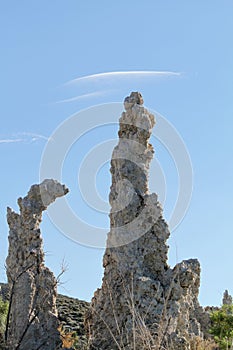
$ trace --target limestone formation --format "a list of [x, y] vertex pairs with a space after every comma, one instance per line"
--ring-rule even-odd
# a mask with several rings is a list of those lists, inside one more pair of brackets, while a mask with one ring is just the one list
[[111, 206], [110, 219], [110, 230], [107, 241], [107, 247], [103, 258], [104, 274], [102, 287], [96, 291], [92, 300], [90, 310], [86, 318], [86, 328], [89, 333], [90, 349], [107, 350], [123, 349], [127, 350], [158, 349], [188, 350], [190, 338], [197, 337], [202, 337], [201, 320], [203, 316], [203, 311], [198, 302], [198, 294], [200, 282], [200, 265], [197, 259], [192, 259], [178, 263], [172, 270], [167, 263], [167, 257], [168, 247], [166, 242], [170, 235], [168, 227], [162, 216], [162, 209], [155, 194], [149, 194], [148, 185], [148, 179], [149, 165], [154, 153], [152, 145], [148, 143], [155, 122], [154, 117], [143, 105], [141, 93], [134, 92], [124, 100], [125, 111], [120, 118], [119, 141], [113, 152], [111, 163], [112, 184], [109, 198]]
[[57, 286], [56, 280], [53, 274], [44, 264], [44, 256], [41, 233], [39, 227], [42, 217], [42, 213], [55, 199], [64, 195], [68, 192], [67, 188], [56, 181], [48, 179], [43, 181], [40, 185], [33, 185], [28, 193], [26, 197], [17, 199], [20, 210], [19, 214], [15, 213], [12, 209], [7, 208], [7, 218], [10, 230], [9, 235], [9, 249], [8, 256], [6, 261], [8, 282], [10, 287], [10, 310], [6, 335], [9, 350], [49, 350], [60, 349], [61, 344], [58, 329], [57, 331], [58, 324], [56, 306], [56, 294]]

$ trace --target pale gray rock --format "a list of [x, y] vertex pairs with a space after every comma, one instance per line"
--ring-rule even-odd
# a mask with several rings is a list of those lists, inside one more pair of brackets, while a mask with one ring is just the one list
[[41, 233], [39, 226], [42, 219], [42, 213], [55, 199], [64, 195], [68, 192], [67, 188], [56, 181], [49, 179], [44, 181], [39, 185], [33, 185], [28, 193], [26, 197], [17, 199], [20, 210], [19, 214], [15, 213], [12, 209], [7, 208], [7, 219], [10, 230], [9, 235], [9, 247], [8, 256], [6, 260], [7, 274], [10, 291], [10, 310], [7, 331], [7, 344], [9, 350], [52, 350], [61, 348], [61, 343], [58, 329], [58, 323], [56, 306], [57, 286], [57, 282], [53, 274], [44, 264], [44, 256]]
[[168, 247], [167, 243], [170, 233], [167, 225], [163, 218], [162, 209], [156, 194], [150, 194], [148, 188], [149, 165], [155, 151], [149, 141], [155, 121], [154, 117], [143, 105], [143, 100], [141, 94], [134, 91], [124, 102], [125, 111], [120, 118], [119, 141], [113, 152], [111, 163], [112, 184], [109, 198], [111, 206], [110, 219], [110, 230], [107, 241], [107, 247], [103, 258], [104, 274], [102, 287], [96, 291], [92, 300], [90, 309], [86, 317], [86, 328], [89, 334], [90, 350], [110, 350], [123, 349], [127, 350], [158, 349], [169, 349], [186, 350], [190, 349], [189, 340], [194, 337], [202, 337], [202, 327], [201, 323], [204, 313], [198, 302], [198, 295], [200, 283], [200, 265], [197, 259], [192, 259], [178, 263], [172, 270], [167, 263]]

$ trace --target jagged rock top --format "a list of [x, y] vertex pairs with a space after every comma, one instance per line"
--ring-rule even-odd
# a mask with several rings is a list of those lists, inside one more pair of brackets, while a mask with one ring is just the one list
[[[155, 119], [154, 115], [149, 112], [143, 105], [143, 98], [139, 92], [133, 92], [125, 98], [124, 102], [125, 112], [123, 112], [119, 121], [120, 123], [120, 128], [118, 134], [120, 139], [126, 139], [133, 140], [146, 147], [148, 146], [148, 141], [152, 132], [152, 128], [154, 127], [155, 123]], [[137, 150], [134, 148], [134, 152]]]
[[58, 198], [61, 197], [69, 192], [68, 188], [64, 185], [60, 184], [58, 181], [51, 179], [46, 179], [40, 184], [32, 185], [27, 195], [23, 198], [18, 198], [18, 204], [20, 208], [20, 212], [23, 214], [26, 211], [40, 212], [46, 210], [47, 207]]
[[58, 198], [68, 193], [68, 189], [57, 181], [52, 179], [46, 179], [40, 184], [32, 185], [26, 197], [17, 199], [20, 210], [19, 214], [14, 212], [11, 208], [7, 208], [7, 220], [10, 228], [9, 239], [9, 253], [7, 259], [8, 272], [12, 277], [19, 272], [19, 268], [25, 269], [25, 258], [27, 261], [27, 266], [31, 260], [32, 265], [34, 265], [33, 260], [35, 254], [37, 257], [37, 262], [43, 263], [44, 257], [42, 246], [42, 239], [40, 233], [39, 225], [42, 217], [42, 213], [48, 206]]
[[136, 104], [141, 105], [143, 105], [144, 102], [142, 97], [141, 93], [137, 92], [131, 92], [130, 96], [127, 96], [124, 101], [124, 106], [126, 110], [130, 109], [131, 108]]

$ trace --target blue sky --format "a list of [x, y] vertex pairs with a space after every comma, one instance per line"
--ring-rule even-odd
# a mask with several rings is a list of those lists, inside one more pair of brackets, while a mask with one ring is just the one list
[[[233, 25], [232, 21], [233, 5], [231, 0], [213, 1], [156, 1], [82, 1], [13, 1], [1, 2], [0, 12], [1, 78], [1, 122], [0, 137], [1, 171], [0, 232], [1, 262], [0, 279], [5, 280], [4, 262], [7, 252], [7, 239], [8, 229], [5, 217], [7, 205], [17, 210], [16, 199], [25, 195], [33, 183], [38, 183], [41, 158], [47, 140], [57, 127], [74, 113], [96, 104], [122, 101], [130, 91], [137, 90], [142, 92], [146, 106], [158, 112], [170, 122], [181, 135], [190, 154], [194, 177], [193, 195], [188, 212], [179, 227], [171, 234], [169, 260], [171, 266], [183, 259], [195, 257], [200, 260], [202, 268], [200, 298], [202, 305], [220, 305], [223, 290], [227, 288], [233, 294], [232, 268], [233, 264], [232, 246], [233, 242], [232, 205], [233, 190], [232, 186], [233, 170], [232, 154], [233, 102]], [[46, 255], [46, 263], [58, 275], [63, 257], [69, 266], [64, 278], [64, 285], [59, 288], [60, 292], [89, 301], [94, 291], [101, 283], [103, 250], [87, 247], [73, 242], [60, 233], [45, 213], [42, 226]], [[117, 126], [110, 126], [88, 134], [73, 146], [64, 163], [63, 180], [71, 190], [69, 199], [71, 207], [84, 219], [104, 227], [108, 226], [107, 214], [91, 212], [82, 199], [77, 179], [77, 171], [86, 154], [95, 145], [107, 139], [116, 138]], [[177, 179], [174, 166], [166, 150], [155, 137], [152, 141], [156, 150], [156, 156], [166, 177], [168, 199], [165, 203], [164, 213], [167, 218], [176, 195]], [[66, 83], [83, 76], [114, 71], [168, 71], [180, 74], [138, 78], [128, 77], [98, 79], [85, 82]], [[107, 201], [110, 179], [107, 162], [97, 174], [96, 186], [101, 196]], [[92, 95], [69, 102], [56, 102], [85, 94]], [[156, 192], [156, 172], [151, 175], [150, 182]]]

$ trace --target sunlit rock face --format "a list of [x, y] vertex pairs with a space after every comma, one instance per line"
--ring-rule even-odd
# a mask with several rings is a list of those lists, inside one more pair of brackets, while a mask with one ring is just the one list
[[198, 294], [200, 282], [200, 265], [197, 259], [192, 259], [179, 263], [172, 270], [167, 263], [168, 247], [167, 243], [170, 233], [167, 225], [163, 218], [162, 209], [156, 194], [150, 194], [148, 188], [149, 166], [154, 153], [153, 148], [149, 141], [155, 122], [155, 118], [143, 105], [143, 100], [141, 94], [133, 91], [124, 101], [125, 110], [122, 114], [119, 121], [119, 141], [112, 154], [111, 166], [112, 182], [109, 199], [111, 204], [110, 221], [110, 230], [107, 241], [107, 247], [103, 258], [104, 274], [102, 287], [96, 291], [92, 300], [90, 310], [86, 318], [86, 328], [89, 334], [90, 349], [106, 350], [125, 349], [149, 349], [161, 345], [161, 349], [169, 349], [186, 350], [190, 348], [189, 342], [192, 337], [203, 336], [200, 321], [203, 316], [203, 311], [198, 302]]
[[61, 349], [61, 343], [58, 329], [58, 323], [56, 306], [57, 282], [53, 274], [44, 264], [44, 254], [42, 244], [42, 239], [39, 226], [42, 218], [42, 213], [55, 199], [64, 195], [68, 192], [67, 188], [56, 181], [52, 180], [45, 180], [39, 185], [33, 185], [28, 193], [26, 197], [17, 199], [20, 210], [19, 214], [15, 213], [12, 209], [7, 208], [7, 218], [10, 230], [9, 235], [9, 247], [8, 256], [6, 262], [8, 282], [10, 289], [10, 310], [7, 334], [7, 342], [9, 350], [34, 350], [39, 349], [44, 350]]

